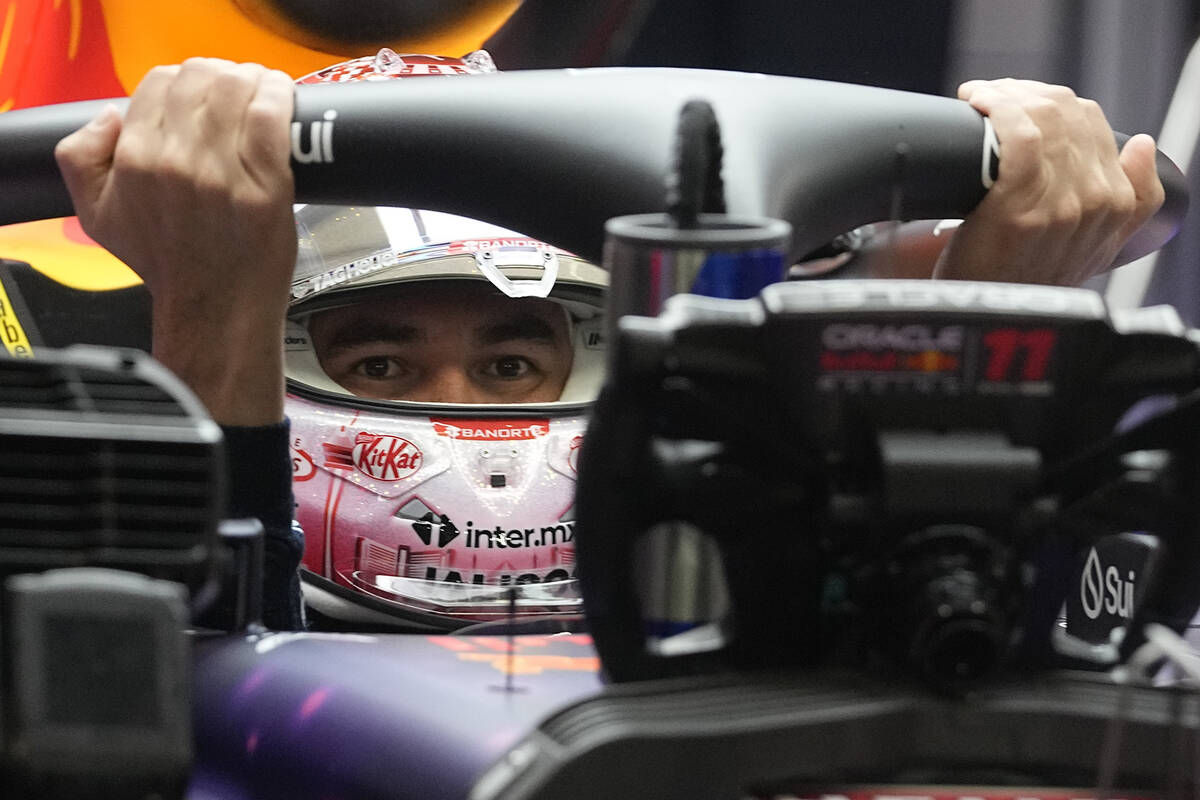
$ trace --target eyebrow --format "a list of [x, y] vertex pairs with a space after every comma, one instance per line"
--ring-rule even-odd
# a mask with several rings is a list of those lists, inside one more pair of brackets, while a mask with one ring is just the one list
[[555, 344], [558, 338], [550, 324], [540, 317], [531, 313], [521, 313], [506, 317], [502, 320], [481, 325], [474, 330], [473, 335], [476, 344], [483, 346], [500, 344], [517, 340], [526, 340], [551, 345]]
[[[387, 320], [373, 319], [356, 319], [336, 329], [325, 343], [323, 349], [328, 353], [333, 354], [365, 344], [380, 342], [411, 344], [424, 339], [427, 334], [419, 327]], [[490, 346], [513, 341], [529, 341], [553, 346], [559, 340], [552, 326], [534, 313], [518, 313], [477, 327], [473, 332], [473, 339], [478, 346]]]
[[423, 332], [415, 326], [383, 320], [357, 319], [336, 329], [325, 344], [325, 350], [331, 354], [356, 347], [363, 344], [377, 342], [391, 342], [403, 344], [413, 343], [425, 337]]

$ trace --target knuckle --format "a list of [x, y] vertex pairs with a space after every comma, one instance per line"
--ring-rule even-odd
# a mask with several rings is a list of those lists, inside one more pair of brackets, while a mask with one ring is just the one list
[[78, 154], [78, 148], [76, 136], [72, 135], [64, 138], [57, 142], [54, 149], [54, 156], [57, 162], [61, 164], [73, 164]]
[[182, 67], [167, 65], [158, 65], [153, 67], [147, 72], [143, 82], [153, 82], [168, 81], [176, 77]]
[[112, 157], [112, 171], [118, 178], [143, 174], [151, 170], [145, 149], [141, 147], [132, 137], [122, 137], [118, 142]]
[[1112, 194], [1111, 205], [1113, 213], [1124, 219], [1131, 218], [1139, 212], [1139, 206], [1136, 193], [1128, 183], [1124, 183], [1115, 189]]
[[1029, 95], [1024, 98], [1021, 105], [1032, 117], [1041, 120], [1058, 117], [1062, 115], [1063, 106], [1052, 98], [1042, 95]]
[[1119, 192], [1098, 181], [1092, 181], [1079, 187], [1077, 194], [1081, 216], [1087, 217], [1106, 216], [1111, 213], [1119, 213]]
[[279, 150], [281, 159], [287, 147], [288, 133], [287, 123], [291, 115], [278, 104], [255, 99], [246, 108], [244, 115], [245, 126], [251, 138], [247, 145], [255, 153], [261, 147], [267, 147], [273, 150]]
[[266, 100], [260, 96], [256, 96], [249, 101], [245, 109], [246, 123], [252, 125], [268, 125], [279, 122], [283, 117], [282, 111], [277, 105]]
[[204, 72], [213, 70], [218, 65], [214, 59], [196, 56], [185, 59], [180, 66], [183, 71], [192, 72]]
[[1045, 135], [1040, 127], [1030, 119], [1017, 126], [1011, 131], [1007, 132], [1005, 140], [1021, 150], [1033, 153], [1040, 153], [1045, 143]]
[[1079, 227], [1084, 217], [1084, 201], [1077, 194], [1068, 194], [1059, 198], [1048, 211], [1046, 227], [1052, 230], [1068, 232]]
[[224, 69], [217, 72], [213, 77], [212, 81], [213, 88], [218, 94], [218, 98], [232, 96], [242, 91], [247, 84], [252, 82], [250, 78], [243, 73], [233, 69]]
[[1074, 90], [1067, 86], [1055, 84], [1047, 84], [1043, 91], [1045, 96], [1052, 101], [1058, 103], [1067, 103], [1075, 101], [1078, 99]]
[[229, 62], [227, 67], [233, 72], [252, 82], [259, 80], [262, 76], [270, 71], [264, 66], [256, 63], [237, 63]]

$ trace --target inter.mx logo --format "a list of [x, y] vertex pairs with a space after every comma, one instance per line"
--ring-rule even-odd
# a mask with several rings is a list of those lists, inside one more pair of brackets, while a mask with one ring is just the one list
[[1130, 619], [1133, 615], [1136, 574], [1131, 569], [1123, 580], [1117, 568], [1111, 565], [1104, 567], [1095, 548], [1092, 548], [1086, 560], [1080, 583], [1080, 599], [1083, 612], [1090, 619], [1095, 620], [1103, 613]]

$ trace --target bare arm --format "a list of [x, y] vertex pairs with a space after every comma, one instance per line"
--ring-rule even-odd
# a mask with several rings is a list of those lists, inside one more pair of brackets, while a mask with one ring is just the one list
[[154, 355], [190, 385], [220, 424], [262, 425], [283, 419], [282, 337], [288, 285], [295, 260], [296, 242], [292, 213], [293, 189], [287, 146], [293, 87], [286, 73], [214, 59], [191, 59], [180, 66], [154, 68], [137, 88], [123, 121], [112, 107], [60, 143], [55, 153], [84, 230], [137, 272], [153, 295]]

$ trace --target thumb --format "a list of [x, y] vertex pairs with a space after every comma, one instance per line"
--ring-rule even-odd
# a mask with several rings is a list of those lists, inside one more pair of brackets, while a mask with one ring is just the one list
[[111, 166], [116, 144], [122, 128], [120, 111], [113, 105], [109, 103], [86, 125], [59, 141], [55, 149], [55, 157], [77, 213], [82, 217], [96, 202], [104, 187]]
[[1156, 145], [1153, 138], [1143, 133], [1130, 138], [1121, 150], [1119, 157], [1120, 165], [1135, 192], [1136, 204], [1134, 215], [1135, 229], [1152, 216], [1164, 202], [1165, 194], [1156, 169]]

